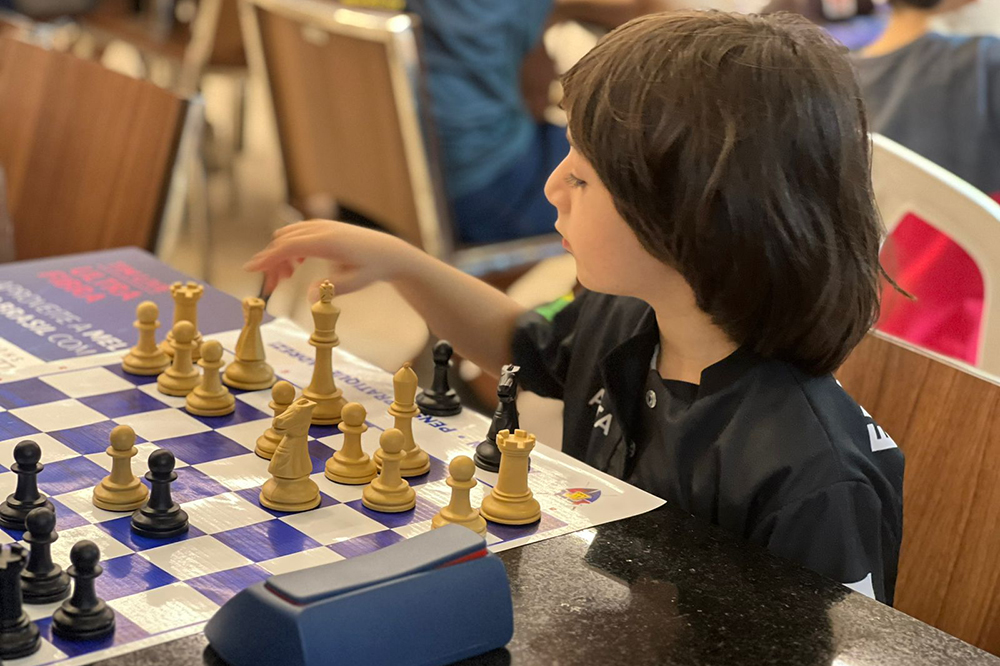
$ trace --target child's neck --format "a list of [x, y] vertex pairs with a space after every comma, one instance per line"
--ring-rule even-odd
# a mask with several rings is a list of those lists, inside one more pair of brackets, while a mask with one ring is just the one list
[[925, 11], [906, 9], [894, 9], [890, 15], [886, 29], [878, 39], [860, 52], [864, 56], [877, 56], [886, 54], [908, 45], [930, 31], [930, 13]]
[[696, 308], [680, 311], [672, 304], [668, 307], [654, 308], [658, 324], [660, 347], [656, 365], [659, 377], [669, 380], [677, 380], [700, 385], [702, 371], [733, 353], [739, 347], [718, 327], [712, 323], [708, 315]]

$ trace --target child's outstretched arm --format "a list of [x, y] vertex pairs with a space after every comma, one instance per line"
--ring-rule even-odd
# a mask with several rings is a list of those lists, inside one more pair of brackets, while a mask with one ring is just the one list
[[278, 230], [270, 244], [250, 260], [243, 268], [265, 273], [265, 293], [272, 291], [281, 280], [290, 276], [298, 262], [311, 256], [331, 261], [331, 278], [340, 293], [349, 293], [376, 281], [389, 281], [422, 317], [435, 335], [449, 340], [458, 352], [492, 374], [496, 374], [501, 366], [509, 362], [511, 338], [516, 320], [526, 310], [504, 293], [388, 234], [339, 222], [313, 220], [290, 225]]

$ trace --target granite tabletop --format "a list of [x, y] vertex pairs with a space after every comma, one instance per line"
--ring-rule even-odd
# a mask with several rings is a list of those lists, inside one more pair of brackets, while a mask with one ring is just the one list
[[[654, 664], [703, 666], [713, 664], [877, 665], [1000, 664], [1000, 660], [936, 629], [723, 532], [668, 505], [650, 513], [500, 553], [511, 581], [516, 631], [508, 647], [461, 663], [465, 665], [538, 664]], [[223, 665], [201, 634], [99, 662], [102, 666]]]

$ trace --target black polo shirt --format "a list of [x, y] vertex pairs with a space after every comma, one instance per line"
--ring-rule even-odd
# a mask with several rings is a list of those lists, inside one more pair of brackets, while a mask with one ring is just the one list
[[513, 362], [521, 366], [519, 382], [523, 388], [565, 401], [563, 451], [774, 552], [891, 605], [902, 531], [903, 456], [891, 439], [830, 375], [814, 378], [785, 362], [767, 359], [742, 349], [703, 371], [700, 385], [661, 379], [652, 364], [659, 336], [653, 310], [640, 300], [585, 291], [522, 316], [513, 339]]

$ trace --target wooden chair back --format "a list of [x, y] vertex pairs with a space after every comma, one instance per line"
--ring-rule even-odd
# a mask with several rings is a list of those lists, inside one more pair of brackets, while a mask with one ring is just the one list
[[8, 209], [14, 224], [17, 259], [25, 259], [122, 246], [154, 247], [172, 185], [176, 162], [189, 107], [187, 101], [150, 83], [112, 72], [93, 62], [0, 37], [0, 163], [6, 172]]
[[904, 532], [894, 604], [896, 608], [994, 654], [1000, 654], [1000, 382], [972, 368], [918, 348], [881, 333], [872, 333], [862, 342], [836, 374], [846, 390], [898, 444], [906, 457], [904, 487]]
[[446, 212], [437, 164], [428, 144], [429, 118], [421, 98], [421, 72], [417, 46], [416, 17], [346, 9], [334, 3], [310, 0], [250, 0], [244, 5], [245, 31], [251, 63], [258, 54], [270, 88], [287, 181], [289, 204], [303, 212], [309, 199], [324, 198], [361, 213], [394, 234], [440, 257], [450, 253], [454, 235]]

